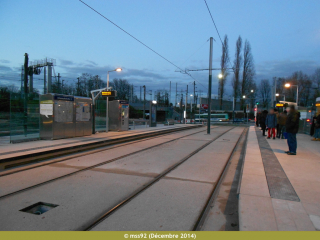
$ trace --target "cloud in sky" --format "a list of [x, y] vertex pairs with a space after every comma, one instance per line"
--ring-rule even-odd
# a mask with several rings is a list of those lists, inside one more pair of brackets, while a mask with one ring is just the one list
[[268, 61], [264, 62], [261, 64], [256, 65], [256, 78], [257, 80], [266, 79], [270, 79], [273, 77], [289, 77], [293, 72], [297, 71], [301, 71], [305, 73], [310, 75], [313, 74], [316, 69], [320, 67], [320, 64], [315, 61], [307, 60], [299, 60], [295, 61], [289, 60], [283, 60], [281, 61]]
[[[110, 81], [115, 78], [123, 78], [127, 80], [136, 87], [135, 90], [137, 94], [140, 91], [139, 86], [146, 85], [148, 90], [169, 89], [169, 82], [171, 81], [172, 94], [176, 91], [176, 81], [178, 84], [178, 92], [186, 90], [186, 85], [189, 84], [189, 91], [193, 93], [193, 79], [184, 74], [170, 70], [171, 71], [157, 71], [150, 69], [137, 69], [125, 68], [121, 73], [110, 73]], [[255, 77], [258, 82], [262, 79], [272, 79], [272, 77], [289, 77], [294, 71], [302, 71], [307, 74], [313, 74], [316, 68], [320, 67], [320, 66], [316, 61], [306, 60], [299, 60], [295, 61], [291, 60], [267, 61], [256, 65], [256, 75]], [[88, 60], [83, 62], [78, 63], [70, 60], [63, 59], [59, 59], [58, 64], [55, 68], [55, 74], [60, 73], [63, 79], [70, 83], [83, 73], [88, 73], [94, 75], [99, 75], [106, 82], [107, 71], [116, 67], [110, 65], [100, 66], [96, 63]], [[0, 64], [0, 76], [9, 76], [10, 78], [16, 80], [12, 83], [19, 85], [20, 73], [21, 69], [18, 67], [10, 67], [4, 64]], [[202, 90], [202, 92], [206, 94], [208, 82], [208, 71], [201, 71], [199, 72], [190, 72], [198, 82], [196, 82], [197, 90]], [[232, 73], [229, 74], [226, 85], [226, 94], [231, 94], [232, 90], [231, 83]], [[216, 76], [219, 72], [215, 71], [213, 73], [213, 93], [217, 93], [218, 81]], [[190, 64], [187, 69], [197, 69], [200, 67]], [[40, 89], [42, 86], [40, 80], [36, 85], [40, 84]], [[2, 84], [9, 83], [2, 80]], [[37, 78], [43, 78], [42, 74]], [[5, 59], [0, 62], [6, 61]]]
[[0, 63], [10, 63], [10, 61], [9, 60], [1, 59], [0, 58]]

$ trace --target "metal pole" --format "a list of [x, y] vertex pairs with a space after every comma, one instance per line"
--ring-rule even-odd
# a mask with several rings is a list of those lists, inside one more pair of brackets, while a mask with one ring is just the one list
[[31, 69], [32, 73], [31, 71], [30, 75], [29, 90], [29, 92], [33, 92], [33, 67], [31, 67], [32, 71]]
[[95, 134], [96, 130], [95, 132], [95, 100], [93, 96], [91, 97], [93, 98], [92, 101], [93, 101], [92, 106], [92, 134]]
[[209, 84], [208, 95], [208, 111], [207, 134], [210, 134], [210, 129], [211, 111], [211, 97], [212, 79], [212, 54], [213, 48], [212, 50], [213, 43], [213, 39], [214, 38], [210, 37], [210, 46], [209, 63], [209, 81], [208, 86]]
[[[107, 96], [106, 103], [106, 132], [108, 132], [109, 128], [108, 124], [109, 124], [108, 112], [109, 108], [108, 110], [109, 107], [108, 106], [109, 102], [109, 98]], [[107, 90], [109, 90], [109, 70], [107, 73]]]
[[298, 84], [297, 86], [297, 108], [298, 106]]
[[176, 84], [176, 90], [175, 103], [175, 107], [177, 104], [177, 82]]
[[188, 89], [188, 84], [187, 86], [186, 95], [185, 108], [185, 123], [186, 125], [187, 111], [187, 103]]
[[44, 94], [48, 93], [47, 92], [47, 88], [46, 75], [46, 66], [44, 66]]
[[199, 122], [201, 122], [200, 116], [201, 104], [201, 91], [200, 93], [200, 99], [199, 112]]
[[[145, 119], [145, 103], [146, 91], [146, 87], [147, 86], [143, 85], [144, 90], [143, 97], [144, 95], [143, 106], [143, 119]], [[149, 111], [149, 119], [151, 115], [151, 108]], [[151, 100], [152, 102], [152, 99]]]
[[48, 63], [48, 80], [47, 89], [48, 87], [47, 93], [51, 93], [52, 91], [52, 63]]
[[169, 97], [168, 106], [170, 106], [171, 96], [171, 80], [170, 83], [170, 90]]
[[233, 114], [232, 116], [233, 120], [233, 124], [234, 122], [235, 113], [234, 115], [235, 112], [235, 99], [233, 96]]
[[27, 110], [28, 98], [28, 69], [28, 55], [29, 54], [25, 53], [24, 66], [24, 126], [23, 124], [24, 130], [24, 135], [27, 136], [27, 122], [28, 114]]

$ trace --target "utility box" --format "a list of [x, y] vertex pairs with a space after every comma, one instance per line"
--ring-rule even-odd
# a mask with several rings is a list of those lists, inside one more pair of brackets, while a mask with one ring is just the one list
[[119, 100], [109, 101], [109, 130], [112, 131], [128, 131], [129, 129], [129, 105], [127, 101]]
[[48, 94], [40, 95], [40, 139], [56, 139], [76, 137], [80, 136], [91, 135], [92, 131], [91, 129], [92, 125], [91, 114], [92, 103], [91, 98], [86, 98], [68, 95], [57, 94], [53, 93]]
[[155, 101], [150, 101], [149, 120], [149, 127], [156, 127], [157, 125], [157, 102]]

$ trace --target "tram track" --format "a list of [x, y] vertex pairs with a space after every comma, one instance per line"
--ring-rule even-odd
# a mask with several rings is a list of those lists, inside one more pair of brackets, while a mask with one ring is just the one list
[[[20, 168], [14, 169], [9, 169], [0, 173], [0, 178], [6, 176], [20, 172], [45, 166], [56, 163], [62, 162], [73, 158], [85, 156], [104, 151], [106, 151], [130, 145], [137, 143], [146, 141], [167, 136], [177, 133], [177, 131], [173, 131], [159, 135], [148, 137], [142, 139], [134, 140], [126, 140], [124, 141], [121, 139], [118, 141], [108, 144], [104, 146], [97, 146], [93, 149], [86, 150], [82, 150], [82, 151], [77, 153], [73, 153], [65, 152], [60, 155], [54, 155], [50, 157], [46, 157], [42, 159], [38, 159], [31, 162], [26, 162], [19, 165]], [[184, 130], [186, 131], [194, 129], [182, 129], [180, 132]], [[202, 130], [195, 133], [203, 132], [206, 130]], [[25, 166], [30, 163], [32, 165]]]
[[[245, 128], [242, 133], [239, 137], [235, 145], [229, 155], [225, 165], [219, 177], [217, 184], [213, 187], [212, 191], [209, 196], [203, 209], [199, 215], [197, 220], [192, 230], [195, 231], [201, 231], [207, 217], [211, 209], [211, 207], [215, 201], [219, 192], [221, 185], [226, 174], [227, 173], [230, 162], [242, 138], [246, 137], [247, 139], [248, 128]], [[245, 143], [246, 143], [246, 139], [245, 138]]]
[[144, 133], [137, 135], [132, 135], [126, 136], [122, 138], [114, 139], [100, 140], [100, 141], [71, 146], [60, 149], [46, 150], [40, 152], [32, 153], [28, 153], [24, 155], [11, 157], [5, 157], [0, 160], [0, 168], [5, 169], [5, 172], [0, 172], [0, 177], [6, 175], [10, 174], [10, 172], [16, 172], [9, 170], [15, 167], [24, 165], [32, 163], [37, 163], [41, 161], [64, 156], [70, 154], [76, 154], [81, 153], [103, 147], [107, 147], [112, 145], [125, 143], [134, 141], [143, 140], [147, 138], [154, 137], [160, 137], [169, 134], [197, 128], [198, 127], [193, 127], [188, 129], [182, 128], [175, 128], [152, 132], [150, 133]]
[[[225, 134], [230, 131], [237, 127], [233, 127], [223, 132], [211, 140], [210, 140], [203, 144], [199, 147], [176, 163], [171, 166], [159, 174], [150, 181], [142, 186], [112, 207], [110, 208], [99, 217], [93, 221], [87, 224], [82, 226], [76, 230], [83, 231], [89, 231], [91, 230], [105, 220], [114, 213], [141, 194], [152, 186], [157, 182], [162, 179], [173, 170], [185, 162], [190, 158], [195, 155], [202, 150], [221, 137]], [[221, 180], [223, 176], [223, 173], [227, 167], [228, 163], [231, 158], [234, 151], [240, 140], [244, 133], [242, 133], [229, 156], [228, 160], [220, 177]], [[198, 220], [195, 226], [196, 228], [198, 221], [203, 222], [202, 218], [205, 218], [205, 213], [207, 213], [207, 210], [203, 210], [200, 215]], [[213, 201], [208, 200], [205, 208]], [[213, 191], [210, 195], [211, 200], [211, 194], [215, 192], [216, 186]]]
[[[126, 157], [132, 156], [149, 150], [155, 148], [159, 147], [166, 144], [179, 140], [179, 139], [194, 135], [203, 132], [207, 130], [202, 130], [189, 134], [163, 142], [146, 148], [142, 149], [126, 154], [110, 159], [106, 161], [83, 168], [70, 173], [36, 184], [16, 191], [0, 196], [0, 200], [32, 189], [45, 185], [64, 178], [69, 177], [78, 173], [90, 170], [116, 161], [122, 159]], [[110, 148], [106, 149], [102, 149], [98, 151], [85, 154], [83, 156], [109, 150]], [[61, 160], [60, 162], [63, 161], [69, 160], [75, 158], [75, 156], [69, 157], [71, 158]], [[50, 163], [42, 165], [43, 166], [55, 163], [57, 162], [52, 162], [54, 163]], [[158, 137], [162, 137], [165, 135], [162, 135]], [[37, 166], [34, 168], [38, 167], [42, 167], [40, 166]], [[232, 130], [230, 129], [225, 132]], [[221, 134], [222, 135], [225, 133]], [[116, 145], [115, 148], [117, 147]], [[1, 179], [2, 175], [0, 178]]]

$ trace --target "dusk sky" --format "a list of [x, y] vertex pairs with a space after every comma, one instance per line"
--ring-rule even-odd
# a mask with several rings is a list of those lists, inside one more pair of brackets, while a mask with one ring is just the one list
[[[110, 78], [124, 78], [136, 86], [146, 85], [147, 89], [168, 89], [171, 80], [173, 92], [178, 81], [178, 91], [185, 90], [188, 83], [191, 88], [192, 77], [176, 72], [177, 68], [167, 62], [145, 47], [77, 0], [55, 0], [51, 1], [35, 0], [0, 0], [0, 84], [13, 83], [20, 86], [19, 76], [25, 53], [29, 54], [30, 61], [48, 58], [56, 59], [55, 74], [60, 73], [63, 79], [72, 82], [82, 73], [86, 72], [99, 75], [106, 81], [107, 71], [121, 66], [125, 71], [119, 73], [111, 73]], [[320, 64], [320, 0], [207, 0], [210, 9], [221, 36], [228, 35], [230, 59], [233, 63], [235, 43], [239, 35], [250, 42], [256, 70], [255, 78], [258, 82], [262, 79], [272, 79], [272, 77], [288, 77], [295, 71], [302, 71], [311, 75]], [[209, 52], [209, 44], [208, 40], [211, 36], [215, 39], [213, 51], [214, 60], [213, 67], [220, 67], [221, 44], [205, 4], [202, 0], [83, 0], [88, 4], [122, 28], [181, 68], [196, 69], [208, 68]], [[198, 82], [197, 89], [207, 93], [208, 72], [190, 72]], [[214, 71], [213, 93], [217, 93], [217, 79], [218, 71]], [[227, 81], [227, 92], [231, 95], [231, 73]], [[36, 80], [35, 87], [42, 90], [44, 81]], [[35, 78], [44, 78], [40, 75]]]

